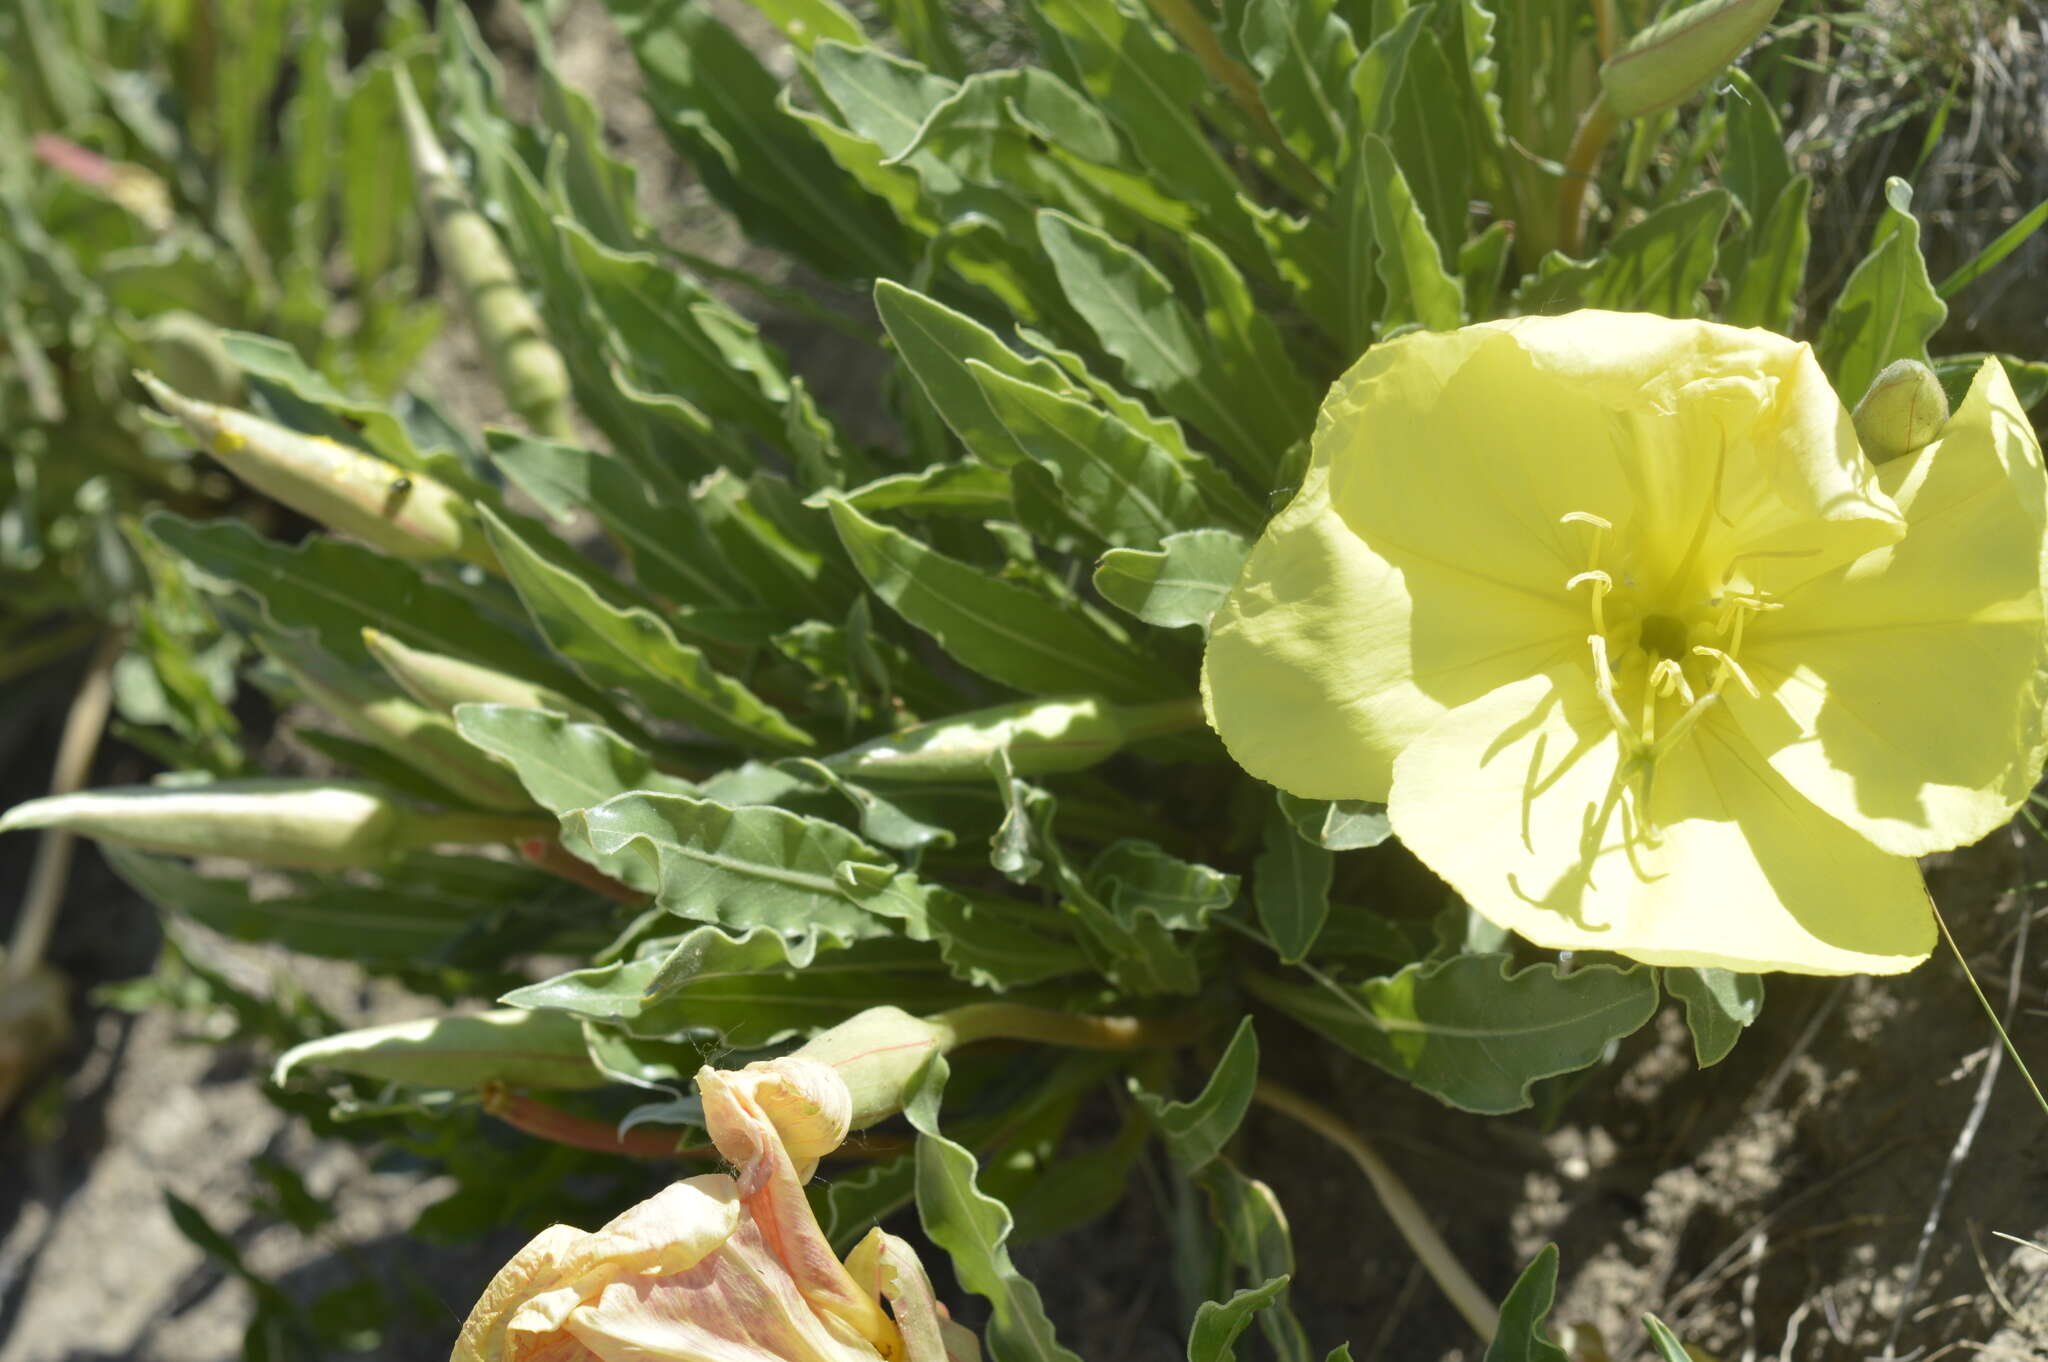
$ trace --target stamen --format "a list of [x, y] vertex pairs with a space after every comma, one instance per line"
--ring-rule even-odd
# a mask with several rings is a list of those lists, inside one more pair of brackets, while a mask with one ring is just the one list
[[1591, 614], [1595, 631], [1603, 635], [1607, 632], [1604, 617], [1604, 595], [1613, 588], [1612, 578], [1606, 572], [1593, 569], [1575, 575], [1565, 583], [1567, 592], [1582, 584], [1592, 585], [1591, 602]]
[[1588, 637], [1593, 659], [1594, 681], [1596, 693], [1617, 733], [1621, 735], [1631, 751], [1640, 749], [1643, 744], [1621, 710], [1617, 700], [1615, 679], [1610, 665], [1605, 636], [1595, 634]]
[[[1760, 692], [1756, 686], [1730, 652], [1704, 645], [1697, 645], [1691, 650], [1694, 654], [1714, 658], [1718, 664], [1715, 678], [1709, 695], [1717, 695], [1723, 687], [1728, 677], [1732, 675], [1751, 698], [1759, 698]], [[1739, 646], [1739, 635], [1742, 616], [1738, 616], [1736, 645]]]
[[1603, 531], [1612, 530], [1612, 523], [1606, 519], [1593, 513], [1581, 511], [1571, 511], [1561, 516], [1559, 523], [1584, 523]]
[[1689, 706], [1695, 702], [1695, 696], [1684, 675], [1681, 665], [1674, 659], [1665, 658], [1658, 661], [1651, 670], [1648, 682], [1657, 695], [1663, 698], [1678, 698]]

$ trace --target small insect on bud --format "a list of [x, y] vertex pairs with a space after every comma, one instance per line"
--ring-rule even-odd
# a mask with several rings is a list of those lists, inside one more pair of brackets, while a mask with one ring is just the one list
[[1606, 105], [1617, 117], [1632, 118], [1655, 113], [1682, 102], [1723, 72], [1759, 36], [1777, 12], [1782, 0], [1701, 0], [1640, 31], [1602, 66], [1600, 74]]
[[1950, 415], [1946, 396], [1936, 375], [1926, 365], [1912, 359], [1900, 359], [1881, 370], [1853, 412], [1853, 423], [1860, 445], [1871, 463], [1880, 463], [1915, 452], [1938, 438]]

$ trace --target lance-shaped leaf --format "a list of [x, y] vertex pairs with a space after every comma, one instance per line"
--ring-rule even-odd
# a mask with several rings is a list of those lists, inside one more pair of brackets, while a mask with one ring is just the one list
[[1283, 807], [1277, 805], [1268, 816], [1264, 833], [1264, 849], [1254, 865], [1253, 887], [1260, 920], [1282, 963], [1292, 964], [1308, 956], [1330, 912], [1330, 889], [1334, 873], [1334, 854], [1318, 842], [1313, 843], [1300, 835]]
[[1809, 205], [1813, 188], [1812, 177], [1801, 175], [1794, 178], [1780, 194], [1766, 218], [1752, 229], [1748, 253], [1722, 313], [1730, 325], [1759, 327], [1780, 332], [1788, 331], [1807, 270], [1810, 247]]
[[1548, 1339], [1544, 1324], [1555, 1298], [1559, 1255], [1555, 1244], [1546, 1244], [1520, 1276], [1501, 1306], [1499, 1327], [1484, 1356], [1484, 1362], [1567, 1362], [1567, 1354]]
[[990, 1302], [992, 1317], [985, 1336], [992, 1362], [1081, 1362], [1077, 1356], [1059, 1343], [1038, 1290], [1014, 1268], [1006, 1244], [1014, 1221], [1007, 1206], [978, 1187], [978, 1164], [972, 1152], [940, 1133], [937, 1116], [948, 1070], [945, 1059], [936, 1055], [911, 1093], [904, 1113], [919, 1134], [916, 1152], [916, 1198], [922, 1227], [933, 1242], [948, 1253], [961, 1284]]
[[1263, 429], [1256, 418], [1264, 403], [1244, 392], [1256, 386], [1256, 375], [1228, 373], [1211, 356], [1202, 333], [1179, 302], [1170, 283], [1148, 260], [1104, 233], [1063, 214], [1048, 209], [1037, 214], [1038, 235], [1070, 303], [1088, 323], [1101, 345], [1121, 362], [1129, 382], [1156, 395], [1166, 409], [1202, 430], [1258, 484], [1268, 483], [1290, 438], [1285, 430]]
[[1373, 188], [1370, 201], [1374, 233], [1379, 249], [1376, 268], [1387, 293], [1383, 327], [1411, 320], [1433, 330], [1454, 330], [1462, 320], [1462, 288], [1444, 267], [1442, 256], [1388, 142], [1373, 135], [1364, 140], [1362, 164], [1367, 181]]
[[1850, 275], [1820, 331], [1816, 346], [1822, 365], [1845, 401], [1858, 400], [1884, 366], [1905, 357], [1929, 364], [1926, 343], [1946, 318], [1947, 308], [1930, 281], [1921, 251], [1919, 224], [1911, 212], [1912, 186], [1895, 176], [1886, 183], [1886, 209], [1874, 233], [1872, 247]]
[[1225, 1301], [1206, 1301], [1199, 1305], [1186, 1348], [1189, 1362], [1236, 1362], [1235, 1342], [1256, 1316], [1282, 1299], [1290, 1279], [1282, 1275], [1238, 1291]]
[[1699, 292], [1713, 272], [1718, 250], [1717, 239], [1731, 207], [1727, 191], [1716, 188], [1667, 205], [1617, 235], [1595, 262], [1574, 263], [1557, 254], [1547, 257], [1537, 275], [1522, 285], [1516, 304], [1524, 312], [1555, 312], [1580, 307], [1652, 312], [1675, 317], [1699, 315]]
[[712, 926], [687, 932], [667, 953], [573, 971], [511, 991], [501, 1001], [517, 1007], [554, 1010], [603, 1023], [635, 1036], [657, 1038], [700, 1029], [720, 1033], [734, 1046], [757, 1047], [824, 1029], [872, 1007], [892, 1004], [924, 1014], [971, 1002], [975, 993], [950, 975], [933, 946], [887, 937], [854, 942], [843, 949], [829, 949], [829, 940], [762, 927], [735, 933]]
[[458, 707], [453, 715], [458, 729], [469, 743], [506, 761], [533, 800], [557, 815], [599, 804], [617, 795], [635, 790], [690, 795], [698, 793], [696, 785], [656, 769], [650, 752], [627, 742], [609, 729], [545, 710], [472, 702]]
[[1135, 1095], [1160, 1132], [1176, 1164], [1187, 1173], [1199, 1170], [1216, 1158], [1235, 1133], [1251, 1103], [1259, 1065], [1259, 1046], [1250, 1016], [1242, 1020], [1232, 1040], [1199, 1096], [1187, 1102], [1170, 1102], [1140, 1089]]
[[[890, 933], [893, 928], [877, 912], [904, 910], [901, 899], [862, 891], [841, 867], [866, 866], [892, 873], [892, 861], [837, 825], [769, 806], [734, 807], [681, 795], [630, 793], [563, 816], [564, 835], [590, 847], [599, 867], [631, 883], [653, 883], [658, 905], [679, 916], [740, 931], [763, 925], [792, 933], [820, 933], [842, 943]], [[922, 937], [921, 923], [909, 923], [913, 937]]]
[[1241, 47], [1259, 79], [1263, 102], [1290, 148], [1327, 179], [1343, 160], [1347, 142], [1346, 87], [1359, 54], [1350, 27], [1336, 13], [1332, 0], [1249, 0], [1242, 7]]
[[1535, 1080], [1585, 1067], [1598, 1059], [1609, 1043], [1634, 1031], [1654, 1014], [1659, 997], [1653, 969], [1587, 966], [1562, 975], [1554, 964], [1537, 964], [1511, 974], [1511, 957], [1504, 954], [1472, 954], [1413, 965], [1393, 975], [1354, 986], [1301, 986], [1257, 977], [1249, 981], [1257, 995], [1356, 1054], [1457, 1107], [1493, 1115], [1529, 1106], [1529, 1087]]
[[379, 1080], [434, 1088], [473, 1089], [493, 1081], [529, 1088], [572, 1089], [602, 1087], [610, 1080], [588, 1059], [581, 1026], [572, 1018], [556, 1013], [501, 1009], [482, 1013], [428, 1018], [350, 1031], [297, 1045], [280, 1056], [272, 1070], [272, 1082], [282, 1086], [300, 1069], [325, 1069]]
[[761, 743], [783, 750], [807, 748], [812, 739], [740, 683], [714, 669], [702, 651], [679, 641], [666, 623], [644, 607], [619, 608], [607, 602], [589, 582], [542, 557], [502, 521], [486, 512], [486, 524], [501, 562], [536, 624], [557, 652], [569, 660], [591, 684], [624, 692], [653, 717], [689, 726], [722, 740]]
[[828, 503], [835, 527], [859, 571], [876, 595], [914, 626], [931, 635], [957, 661], [992, 680], [1027, 692], [1054, 694], [1088, 688], [1118, 699], [1145, 700], [1173, 690], [1173, 682], [1148, 658], [1116, 642], [1084, 618], [1064, 610], [1042, 596], [928, 548], [906, 534], [865, 517], [840, 498]]
[[1664, 989], [1684, 1004], [1687, 1023], [1694, 1042], [1697, 1063], [1702, 1069], [1717, 1063], [1731, 1051], [1742, 1033], [1760, 1014], [1764, 998], [1764, 983], [1761, 976], [1711, 968], [1674, 967], [1663, 970]]

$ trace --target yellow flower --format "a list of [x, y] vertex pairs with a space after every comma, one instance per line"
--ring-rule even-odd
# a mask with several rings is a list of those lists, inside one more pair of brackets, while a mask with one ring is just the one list
[[1612, 950], [1650, 963], [1820, 973], [1899, 972], [1926, 958], [1935, 938], [1914, 856], [1975, 841], [2002, 823], [2033, 787], [2044, 756], [2044, 559], [2048, 506], [2038, 444], [2001, 367], [1987, 360], [1939, 441], [1873, 468], [1807, 346], [1758, 330], [1591, 311], [1405, 337], [1371, 349], [1334, 387], [1320, 415], [1312, 462], [1297, 497], [1268, 527], [1215, 620], [1203, 674], [1209, 719], [1247, 771], [1304, 798], [1383, 800], [1400, 839], [1483, 914], [1544, 947]]
[[715, 1173], [679, 1181], [591, 1234], [557, 1224], [536, 1237], [494, 1277], [465, 1324], [450, 1362], [901, 1362], [975, 1362], [979, 1351], [971, 1334], [945, 1318], [913, 1249], [877, 1228], [841, 1264], [818, 1226], [801, 1189], [819, 1158], [843, 1140], [852, 1103], [846, 1084], [830, 1065], [790, 1056], [730, 1072], [705, 1068], [697, 1075], [708, 1127], [718, 1150], [738, 1168], [737, 1178]]

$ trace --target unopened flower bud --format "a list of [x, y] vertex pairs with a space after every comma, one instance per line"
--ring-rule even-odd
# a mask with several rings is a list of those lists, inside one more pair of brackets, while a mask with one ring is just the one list
[[431, 812], [413, 807], [382, 788], [365, 783], [317, 780], [265, 779], [177, 787], [134, 786], [100, 789], [27, 801], [0, 816], [0, 832], [56, 827], [116, 845], [181, 855], [232, 857], [269, 865], [319, 870], [380, 866], [406, 850], [440, 843], [509, 841], [549, 829], [546, 822], [502, 816]]
[[443, 714], [451, 714], [459, 703], [501, 704], [518, 708], [551, 710], [579, 722], [603, 724], [603, 717], [550, 688], [472, 662], [411, 647], [378, 630], [366, 628], [361, 632], [365, 647], [393, 680], [420, 704]]
[[467, 500], [438, 480], [422, 472], [405, 470], [368, 452], [327, 438], [308, 436], [240, 411], [185, 397], [149, 374], [136, 375], [160, 406], [179, 419], [213, 457], [247, 485], [337, 531], [353, 536], [399, 558], [418, 560], [453, 556], [496, 571], [496, 560]]
[[1900, 359], [1881, 370], [1853, 412], [1853, 422], [1859, 443], [1871, 463], [1880, 463], [1915, 452], [1937, 439], [1950, 416], [1947, 400], [1939, 380], [1929, 367], [1913, 359]]
[[1131, 742], [1184, 728], [1200, 721], [1191, 701], [1137, 706], [1115, 706], [1095, 697], [1021, 701], [965, 713], [882, 736], [825, 759], [824, 764], [840, 774], [859, 778], [934, 781], [987, 779], [989, 757], [1007, 747], [1015, 774], [1021, 777], [1079, 771], [1101, 762]]
[[1782, 0], [1701, 0], [1640, 31], [1601, 67], [1600, 77], [1607, 105], [1617, 117], [1632, 118], [1658, 112], [1684, 101], [1729, 67], [1774, 18]]
[[863, 1129], [902, 1110], [906, 1087], [935, 1052], [942, 1053], [954, 1043], [954, 1031], [940, 1023], [918, 1018], [895, 1006], [882, 1005], [864, 1011], [814, 1037], [790, 1056], [826, 1065], [844, 1081], [851, 1099], [850, 1129]]

